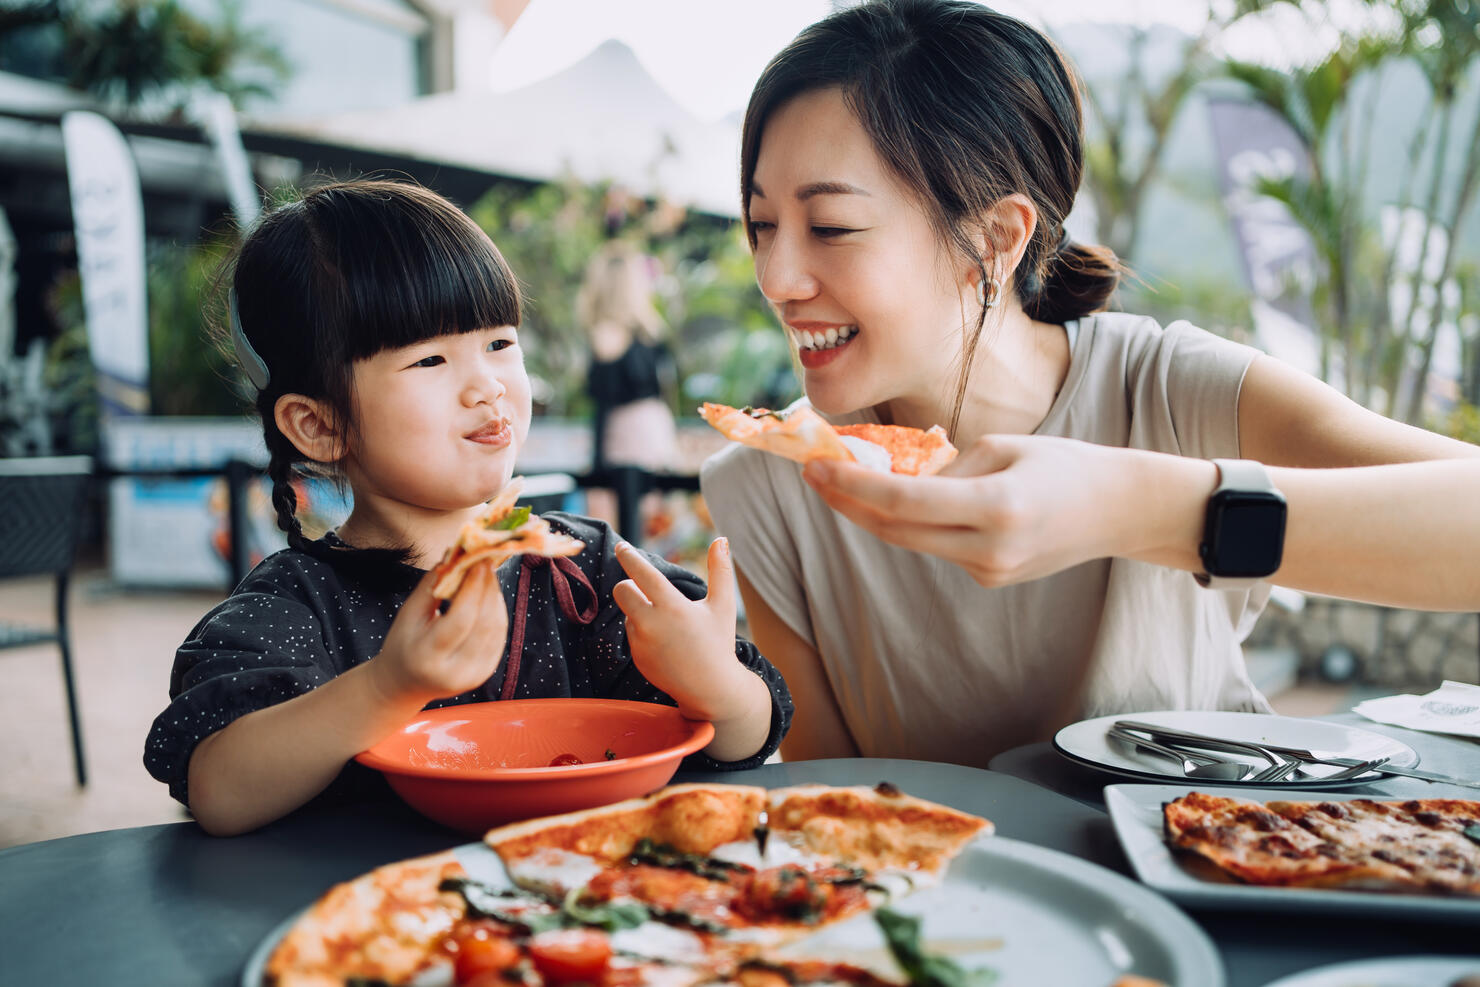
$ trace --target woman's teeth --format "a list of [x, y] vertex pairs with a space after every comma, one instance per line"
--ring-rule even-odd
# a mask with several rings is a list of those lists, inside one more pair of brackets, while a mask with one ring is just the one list
[[837, 328], [830, 328], [823, 332], [816, 332], [801, 330], [793, 330], [800, 348], [816, 351], [834, 348], [847, 341], [858, 332], [856, 327], [851, 325]]

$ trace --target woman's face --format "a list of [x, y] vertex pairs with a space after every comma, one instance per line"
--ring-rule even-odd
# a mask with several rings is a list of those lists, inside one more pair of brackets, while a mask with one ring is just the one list
[[969, 266], [942, 247], [924, 211], [878, 157], [869, 138], [836, 88], [800, 94], [772, 113], [762, 134], [751, 190], [750, 219], [755, 239], [754, 259], [759, 287], [784, 323], [804, 369], [803, 385], [812, 404], [824, 413], [839, 414], [900, 399], [944, 403], [961, 350], [963, 324], [976, 307]]

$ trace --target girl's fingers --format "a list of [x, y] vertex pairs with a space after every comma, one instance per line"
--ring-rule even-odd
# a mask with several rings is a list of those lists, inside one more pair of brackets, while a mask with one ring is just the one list
[[626, 573], [641, 591], [646, 600], [654, 604], [679, 602], [687, 599], [675, 588], [663, 574], [644, 557], [640, 551], [627, 542], [620, 542], [616, 550], [616, 557]]
[[640, 615], [652, 609], [652, 603], [643, 593], [634, 581], [629, 579], [620, 582], [612, 589], [612, 597], [624, 614], [630, 618]]
[[736, 609], [735, 598], [735, 582], [732, 559], [727, 538], [720, 537], [714, 540], [709, 547], [707, 557], [707, 570], [708, 588], [707, 603], [722, 614], [734, 614]]

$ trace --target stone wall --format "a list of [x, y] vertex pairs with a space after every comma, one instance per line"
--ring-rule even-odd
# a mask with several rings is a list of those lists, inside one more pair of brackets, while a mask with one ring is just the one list
[[1300, 655], [1300, 677], [1315, 677], [1324, 674], [1322, 657], [1334, 646], [1347, 648], [1355, 659], [1354, 680], [1399, 691], [1428, 691], [1447, 679], [1471, 683], [1480, 682], [1480, 618], [1474, 613], [1433, 613], [1395, 609], [1317, 596], [1306, 596], [1304, 608], [1296, 613], [1271, 603], [1247, 642], [1249, 647], [1291, 647]]

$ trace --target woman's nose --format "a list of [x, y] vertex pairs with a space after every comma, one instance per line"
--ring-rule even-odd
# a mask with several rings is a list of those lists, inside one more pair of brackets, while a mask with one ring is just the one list
[[757, 282], [764, 296], [774, 305], [811, 298], [818, 293], [819, 287], [816, 277], [810, 271], [805, 252], [795, 238], [783, 235], [778, 232], [763, 249], [758, 249], [755, 256]]

